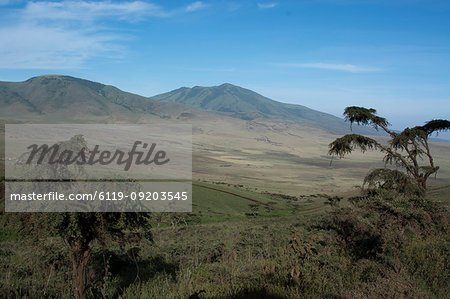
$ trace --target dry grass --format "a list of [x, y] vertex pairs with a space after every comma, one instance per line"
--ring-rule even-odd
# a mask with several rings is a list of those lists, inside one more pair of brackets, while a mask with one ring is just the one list
[[[343, 160], [334, 159], [330, 166], [330, 158], [327, 154], [329, 143], [339, 136], [333, 135], [316, 128], [298, 125], [263, 121], [250, 121], [236, 120], [230, 121], [225, 117], [212, 123], [204, 119], [192, 120], [194, 129], [193, 142], [193, 178], [202, 180], [235, 184], [242, 184], [254, 190], [274, 192], [296, 195], [301, 194], [305, 195], [319, 193], [345, 194], [352, 191], [356, 185], [361, 185], [362, 180], [371, 168], [383, 167], [382, 154], [375, 152], [360, 153], [356, 152]], [[432, 148], [437, 163], [441, 167], [436, 180], [431, 179], [430, 184], [450, 182], [450, 161], [447, 156], [450, 151], [450, 143], [433, 143]], [[378, 137], [386, 142], [387, 138]]]

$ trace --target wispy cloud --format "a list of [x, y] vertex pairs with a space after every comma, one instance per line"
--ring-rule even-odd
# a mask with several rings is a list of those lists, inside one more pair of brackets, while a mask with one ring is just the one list
[[187, 4], [186, 11], [188, 12], [192, 12], [200, 10], [206, 8], [207, 6], [206, 4], [200, 1], [197, 1], [192, 3], [188, 5]]
[[282, 64], [278, 64], [279, 66], [283, 66], [301, 68], [312, 68], [321, 69], [334, 70], [350, 72], [354, 73], [371, 72], [382, 71], [378, 68], [349, 64], [340, 64], [322, 63], [318, 62], [320, 63], [294, 63]]
[[21, 69], [71, 69], [83, 67], [84, 63], [91, 58], [99, 56], [117, 59], [123, 56], [123, 48], [114, 43], [122, 37], [106, 33], [97, 33], [87, 32], [83, 30], [69, 30], [40, 26], [34, 26], [25, 24], [18, 27], [10, 28], [0, 28], [0, 35], [3, 41], [0, 45], [0, 68]]
[[24, 1], [20, 0], [0, 0], [0, 6], [12, 5], [17, 4]]
[[29, 2], [23, 11], [22, 16], [29, 19], [58, 20], [91, 20], [101, 18], [118, 18], [122, 20], [135, 20], [139, 18], [151, 16], [156, 17], [167, 17], [173, 14], [160, 6], [155, 4], [139, 1], [115, 3], [108, 1], [95, 2], [77, 1], [49, 2], [44, 1], [42, 2]]
[[90, 59], [97, 57], [116, 60], [125, 58], [126, 48], [122, 45], [131, 37], [125, 33], [117, 34], [117, 30], [108, 26], [108, 21], [133, 23], [142, 21], [150, 18], [166, 18], [195, 11], [205, 6], [202, 2], [198, 1], [187, 6], [169, 10], [159, 5], [142, 1], [113, 2], [104, 0], [98, 2], [84, 1], [50, 1], [27, 2], [22, 8], [3, 9], [1, 17], [10, 21], [4, 21], [0, 27], [0, 35], [2, 39], [0, 46], [0, 68], [16, 69], [20, 68], [61, 69], [68, 69], [84, 67]]
[[267, 3], [258, 3], [258, 8], [263, 9], [268, 9], [276, 7], [279, 4], [276, 2], [271, 2]]

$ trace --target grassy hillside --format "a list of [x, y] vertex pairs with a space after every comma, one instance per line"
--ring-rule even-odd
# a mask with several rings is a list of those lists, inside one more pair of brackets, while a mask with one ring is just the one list
[[183, 112], [193, 113], [192, 109], [182, 105], [160, 103], [144, 97], [122, 91], [114, 87], [86, 80], [65, 76], [58, 76], [43, 76], [35, 77], [23, 82], [0, 82], [0, 117], [10, 120], [16, 120], [52, 123], [61, 122], [108, 122], [112, 123], [149, 121], [153, 119], [170, 118], [176, 117]]
[[[325, 200], [315, 195], [297, 199], [279, 194], [263, 194], [252, 192], [238, 186], [195, 182], [193, 213], [153, 213], [152, 241], [142, 240], [132, 246], [94, 243], [90, 265], [88, 298], [186, 298], [202, 290], [206, 291], [198, 298], [253, 298], [350, 297], [362, 298], [373, 297], [441, 298], [448, 290], [448, 270], [444, 270], [448, 260], [445, 249], [449, 235], [445, 231], [445, 222], [431, 225], [430, 221], [440, 222], [438, 213], [423, 216], [420, 208], [411, 209], [405, 202], [383, 202], [393, 209], [367, 210], [341, 203], [342, 210], [324, 204]], [[0, 271], [0, 296], [14, 298], [63, 297], [67, 298], [73, 296], [70, 273], [72, 267], [62, 238], [48, 236], [22, 224], [37, 225], [13, 214], [3, 214], [0, 218]], [[412, 222], [403, 238], [399, 239], [396, 234], [405, 231], [391, 220], [402, 222], [413, 210], [414, 217], [407, 219]], [[401, 252], [392, 246], [401, 240]], [[372, 254], [372, 250], [379, 250], [376, 256]], [[373, 204], [377, 209], [382, 201]], [[332, 212], [322, 218], [326, 210]], [[365, 247], [369, 248], [369, 252], [361, 251]], [[254, 206], [260, 207], [255, 213]], [[442, 233], [437, 227], [443, 227]], [[268, 204], [272, 209], [266, 210]]]
[[260, 193], [248, 190], [247, 188], [228, 184], [209, 184], [202, 182], [193, 182], [193, 213], [198, 216], [200, 222], [222, 222], [232, 220], [243, 220], [249, 218], [258, 218], [275, 217], [297, 215], [313, 215], [322, 213], [326, 207], [325, 203], [327, 199], [320, 195], [313, 194], [306, 196], [287, 196], [282, 194]]
[[[170, 92], [154, 96], [152, 99], [164, 102], [176, 102], [207, 111], [213, 111], [222, 113], [230, 116], [247, 120], [259, 119], [263, 118], [290, 121], [305, 125], [318, 127], [326, 130], [332, 133], [341, 134], [349, 131], [349, 127], [342, 119], [329, 114], [310, 109], [301, 105], [286, 104], [272, 100], [248, 89], [228, 84], [223, 84], [219, 86], [209, 87], [202, 87], [198, 86], [191, 88], [184, 87]], [[378, 134], [375, 130], [364, 128], [356, 128], [356, 131], [367, 134]]]

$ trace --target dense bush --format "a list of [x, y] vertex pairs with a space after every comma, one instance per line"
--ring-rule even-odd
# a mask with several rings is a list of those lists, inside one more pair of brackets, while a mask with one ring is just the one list
[[[420, 197], [405, 197], [384, 193], [341, 202], [331, 206], [328, 213], [318, 220], [296, 216], [271, 218], [251, 217], [246, 220], [221, 223], [193, 224], [181, 222], [178, 226], [168, 225], [153, 228], [154, 243], [141, 242], [131, 246], [110, 245], [106, 248], [99, 242], [93, 242], [90, 262], [88, 298], [186, 298], [198, 292], [200, 298], [283, 298], [316, 297], [392, 297], [445, 298], [449, 292], [449, 249], [448, 212], [442, 207]], [[21, 224], [28, 219], [15, 214], [3, 214], [1, 218], [4, 235], [0, 252], [0, 297], [56, 298], [73, 296], [71, 285], [71, 263], [62, 239], [44, 234], [25, 239], [21, 234], [30, 235]]]
[[301, 261], [301, 267], [293, 268], [296, 275], [306, 280], [314, 278], [316, 282], [316, 291], [302, 281], [297, 283], [304, 293], [314, 292], [320, 295], [333, 295], [399, 297], [444, 297], [449, 290], [448, 250], [449, 246], [448, 215], [447, 210], [420, 197], [414, 198], [384, 193], [362, 199], [354, 199], [348, 207], [336, 207], [323, 219], [310, 230], [309, 237], [300, 242], [293, 237], [292, 241], [304, 247], [303, 251], [296, 249], [296, 258]]

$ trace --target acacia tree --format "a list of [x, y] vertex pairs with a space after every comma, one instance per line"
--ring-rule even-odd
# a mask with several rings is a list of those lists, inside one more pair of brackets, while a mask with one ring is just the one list
[[375, 109], [369, 109], [362, 107], [351, 106], [346, 108], [344, 114], [345, 120], [350, 122], [351, 128], [354, 123], [358, 125], [371, 126], [377, 130], [381, 129], [389, 135], [390, 139], [388, 143], [384, 144], [374, 139], [362, 135], [354, 134], [348, 134], [335, 140], [329, 144], [329, 154], [341, 158], [358, 148], [363, 152], [370, 150], [377, 150], [385, 154], [383, 159], [385, 166], [388, 164], [398, 167], [405, 171], [403, 172], [386, 168], [376, 169], [372, 170], [366, 177], [364, 183], [370, 185], [384, 188], [395, 189], [400, 192], [404, 192], [404, 189], [408, 180], [412, 180], [420, 190], [425, 190], [427, 186], [427, 179], [438, 171], [439, 167], [436, 165], [432, 156], [429, 144], [429, 137], [435, 132], [440, 132], [450, 130], [450, 121], [439, 119], [429, 121], [424, 125], [405, 129], [399, 133], [389, 129], [389, 123], [385, 118], [378, 116]]
[[[76, 299], [85, 299], [89, 285], [88, 280], [88, 265], [91, 255], [94, 242], [100, 242], [104, 247], [109, 242], [115, 242], [121, 245], [137, 243], [142, 239], [151, 240], [149, 213], [99, 212], [60, 212], [56, 213], [32, 213], [24, 220], [31, 231], [42, 231], [51, 236], [61, 237], [68, 249], [68, 256], [72, 265], [72, 274], [73, 294]], [[23, 163], [24, 157], [29, 156], [29, 152], [23, 154], [18, 160], [18, 165], [21, 165], [24, 177], [34, 174], [30, 177], [54, 177], [56, 180], [41, 181], [33, 185], [33, 190], [39, 190], [44, 193], [49, 190], [75, 194], [79, 193], [92, 194], [97, 190], [107, 190], [111, 192], [120, 192], [124, 193], [141, 190], [138, 182], [115, 182], [114, 186], [103, 181], [97, 181], [86, 186], [83, 182], [77, 183], [76, 179], [81, 174], [85, 174], [84, 166], [75, 165], [71, 167], [62, 163], [50, 164], [47, 159], [42, 167], [37, 167], [36, 163], [31, 163], [29, 167]], [[69, 140], [58, 142], [59, 152], [66, 150], [77, 152], [82, 149], [88, 151], [87, 143], [82, 135], [76, 135]], [[67, 177], [73, 178], [73, 181], [60, 183], [56, 181]]]
[[151, 239], [150, 231], [141, 229], [149, 226], [148, 219], [149, 214], [145, 213], [54, 213], [50, 217], [52, 223], [47, 227], [52, 235], [58, 236], [62, 238], [69, 249], [68, 253], [72, 266], [72, 277], [74, 293], [74, 297], [81, 299], [86, 297], [88, 270], [88, 263], [91, 255], [92, 243], [96, 240], [103, 244], [107, 243], [107, 239], [118, 242], [119, 244], [136, 242], [142, 238]]

